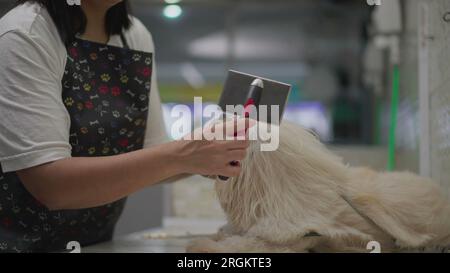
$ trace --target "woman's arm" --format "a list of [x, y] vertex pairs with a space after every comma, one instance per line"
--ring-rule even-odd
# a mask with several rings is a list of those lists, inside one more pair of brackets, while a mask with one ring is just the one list
[[99, 206], [116, 201], [148, 186], [155, 184], [164, 180], [184, 173], [208, 175], [218, 174], [226, 176], [237, 176], [240, 171], [239, 167], [230, 166], [228, 162], [235, 160], [241, 160], [245, 157], [246, 149], [249, 145], [249, 141], [186, 141], [182, 140], [157, 146], [150, 148], [116, 156], [104, 157], [82, 157], [65, 159], [23, 170], [17, 172], [24, 185], [36, 199], [52, 210], [71, 209], [79, 209]]

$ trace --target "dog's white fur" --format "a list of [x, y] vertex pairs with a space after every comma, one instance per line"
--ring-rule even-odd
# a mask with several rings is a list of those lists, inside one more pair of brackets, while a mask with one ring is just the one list
[[[368, 242], [374, 240], [380, 242], [382, 252], [402, 250], [410, 250], [428, 247], [445, 247], [450, 245], [450, 203], [437, 184], [429, 179], [405, 172], [378, 173], [366, 168], [354, 168], [344, 165], [341, 159], [326, 149], [314, 135], [298, 126], [285, 122], [280, 129], [280, 148], [272, 152], [260, 152], [259, 142], [252, 142], [247, 157], [241, 164], [243, 169], [241, 175], [225, 183], [220, 181], [216, 182], [216, 191], [222, 207], [227, 216], [228, 224], [220, 230], [216, 236], [192, 241], [187, 250], [191, 252], [369, 252], [366, 248]], [[308, 236], [313, 232], [321, 236]]]

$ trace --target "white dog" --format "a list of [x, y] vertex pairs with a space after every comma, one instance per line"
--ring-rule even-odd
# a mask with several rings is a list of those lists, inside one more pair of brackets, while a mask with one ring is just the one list
[[366, 168], [354, 168], [344, 165], [341, 159], [329, 151], [310, 133], [301, 127], [285, 122], [280, 129], [280, 147], [274, 152], [260, 152], [260, 142], [252, 142], [247, 157], [241, 164], [243, 169], [241, 175], [226, 182], [216, 181], [216, 191], [222, 207], [227, 216], [228, 224], [220, 230], [216, 236], [192, 241], [186, 250], [190, 252], [369, 252], [366, 248], [369, 241], [378, 241], [383, 252], [421, 250], [425, 248], [442, 249], [450, 245], [450, 203], [437, 184], [429, 179], [405, 172], [378, 173]]

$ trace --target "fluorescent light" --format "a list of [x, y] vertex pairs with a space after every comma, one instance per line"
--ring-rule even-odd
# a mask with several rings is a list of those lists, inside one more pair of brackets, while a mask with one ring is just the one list
[[180, 0], [166, 0], [164, 1], [168, 4], [176, 4], [182, 1]]
[[163, 13], [164, 16], [168, 18], [173, 19], [180, 17], [183, 11], [182, 8], [178, 5], [172, 4], [174, 5], [168, 5], [164, 8]]

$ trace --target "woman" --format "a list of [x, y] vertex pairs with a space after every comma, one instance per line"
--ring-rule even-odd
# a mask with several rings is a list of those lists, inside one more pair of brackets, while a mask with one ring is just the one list
[[0, 164], [0, 251], [9, 252], [54, 251], [64, 249], [69, 241], [79, 241], [83, 246], [111, 239], [114, 227], [123, 208], [126, 196], [143, 188], [182, 174], [238, 176], [240, 166], [230, 166], [228, 162], [244, 158], [248, 141], [178, 141], [166, 143], [155, 72], [153, 43], [151, 36], [140, 21], [128, 15], [127, 1], [113, 0], [83, 0], [80, 7], [60, 0], [20, 0], [18, 5], [0, 20]]

